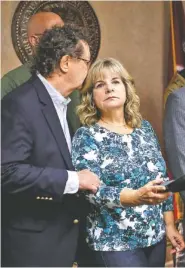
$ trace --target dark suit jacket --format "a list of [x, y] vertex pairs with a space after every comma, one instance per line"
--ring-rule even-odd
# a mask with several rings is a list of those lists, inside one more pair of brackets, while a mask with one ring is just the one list
[[41, 81], [37, 77], [33, 77], [27, 82], [4, 97], [2, 101], [2, 256], [2, 266], [71, 266], [74, 261], [77, 243], [79, 211], [78, 198], [74, 195], [63, 195], [68, 175], [66, 170], [73, 170], [71, 159], [63, 132], [55, 109], [50, 97]]
[[[170, 171], [171, 171], [175, 179], [185, 174], [185, 87], [176, 90], [168, 96], [166, 104], [164, 122], [164, 131], [165, 147], [169, 164]], [[185, 201], [185, 190], [180, 193], [184, 203]]]

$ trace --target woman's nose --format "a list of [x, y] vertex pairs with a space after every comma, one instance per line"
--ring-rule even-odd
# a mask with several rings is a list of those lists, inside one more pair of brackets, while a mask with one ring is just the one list
[[114, 91], [114, 89], [112, 87], [108, 86], [107, 85], [106, 92], [106, 93], [110, 93]]

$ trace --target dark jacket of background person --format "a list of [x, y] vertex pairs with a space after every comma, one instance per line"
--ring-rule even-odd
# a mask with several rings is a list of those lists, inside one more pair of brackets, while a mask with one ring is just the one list
[[[164, 126], [164, 131], [165, 147], [167, 155], [168, 162], [169, 164], [169, 168], [173, 175], [173, 179], [180, 177], [185, 174], [185, 87], [181, 87], [183, 88], [176, 89], [171, 93], [169, 95], [167, 99], [165, 111]], [[176, 255], [176, 263], [177, 267], [185, 267], [185, 250], [181, 253]], [[183, 217], [182, 223], [179, 223], [179, 228], [181, 228], [185, 240], [185, 217]], [[181, 191], [180, 194], [185, 208], [185, 191]], [[183, 211], [184, 215], [185, 215], [185, 210]], [[181, 77], [185, 77], [185, 75]], [[183, 74], [183, 72], [180, 73]], [[184, 82], [185, 84], [185, 79]], [[182, 229], [181, 227], [182, 224]]]
[[[185, 87], [182, 87], [169, 95], [166, 103], [166, 107], [164, 125], [164, 130], [166, 150], [170, 169], [175, 179], [185, 174]], [[181, 197], [185, 203], [185, 192], [181, 192]]]

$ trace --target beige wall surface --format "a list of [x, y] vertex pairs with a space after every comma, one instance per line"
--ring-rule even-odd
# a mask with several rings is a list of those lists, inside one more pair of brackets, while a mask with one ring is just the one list
[[1, 75], [2, 75], [20, 65], [21, 63], [18, 58], [13, 47], [11, 37], [11, 28], [12, 18], [14, 14], [16, 8], [19, 2], [20, 1], [1, 1], [1, 50]]
[[[164, 83], [164, 79], [167, 69], [167, 54], [168, 34], [169, 30], [168, 23], [169, 2], [147, 1], [90, 1], [100, 22], [101, 34], [101, 47], [99, 53], [99, 57], [115, 57], [123, 63], [135, 80], [138, 93], [141, 99], [141, 110], [143, 117], [150, 121], [155, 129], [160, 140], [162, 143], [162, 108]], [[2, 75], [21, 64], [14, 51], [11, 40], [11, 23], [12, 17], [18, 2], [14, 1], [1, 1], [2, 21], [2, 41]]]
[[123, 63], [135, 80], [138, 93], [141, 99], [141, 110], [143, 117], [150, 121], [161, 141], [162, 141], [162, 109], [164, 64], [164, 48], [166, 42], [164, 32], [165, 22], [168, 10], [168, 3], [160, 2], [138, 1], [134, 2], [130, 1], [118, 2], [113, 1], [105, 2], [92, 2], [91, 3], [95, 10], [100, 22], [102, 36], [100, 53], [99, 54], [100, 57], [115, 57]]

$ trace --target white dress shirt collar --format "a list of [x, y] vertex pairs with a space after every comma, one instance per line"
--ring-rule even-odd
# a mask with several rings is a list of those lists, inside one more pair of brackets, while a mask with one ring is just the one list
[[68, 96], [68, 98], [63, 97], [61, 93], [60, 93], [45, 79], [42, 75], [38, 73], [37, 75], [41, 81], [42, 81], [46, 88], [49, 94], [53, 101], [57, 101], [58, 103], [60, 102], [62, 104], [67, 106], [71, 100]]

